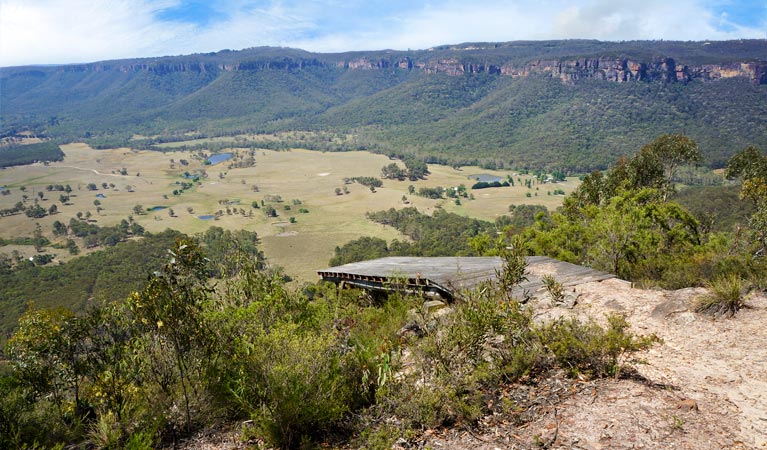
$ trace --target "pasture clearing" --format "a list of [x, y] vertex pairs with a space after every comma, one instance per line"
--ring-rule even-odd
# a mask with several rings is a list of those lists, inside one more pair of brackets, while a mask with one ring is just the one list
[[[30, 207], [36, 200], [45, 209], [56, 203], [59, 212], [36, 220], [22, 213], [0, 218], [0, 237], [9, 238], [31, 236], [37, 222], [52, 242], [64, 242], [52, 235], [52, 223], [57, 220], [66, 223], [79, 212], [101, 226], [115, 225], [130, 215], [150, 232], [158, 232], [170, 227], [192, 235], [211, 226], [256, 231], [262, 240], [262, 247], [271, 263], [284, 267], [287, 273], [301, 280], [316, 281], [315, 270], [326, 266], [335, 247], [367, 234], [389, 240], [407, 238], [392, 228], [371, 222], [365, 212], [413, 206], [428, 214], [438, 208], [468, 216], [492, 220], [506, 213], [510, 204], [542, 204], [551, 209], [562, 204], [563, 195], [546, 195], [555, 188], [570, 192], [579, 184], [576, 178], [563, 183], [534, 185], [530, 190], [523, 185], [527, 175], [469, 167], [458, 170], [447, 166], [429, 165], [432, 175], [416, 182], [387, 180], [375, 192], [359, 184], [344, 184], [344, 179], [358, 176], [380, 177], [381, 168], [393, 161], [385, 156], [364, 152], [328, 153], [304, 150], [280, 151], [254, 150], [255, 165], [251, 167], [228, 168], [249, 155], [248, 149], [226, 149], [236, 154], [232, 160], [207, 166], [192, 152], [135, 151], [127, 148], [95, 150], [83, 144], [61, 146], [66, 156], [63, 162], [15, 167], [0, 171], [0, 184], [10, 189], [10, 195], [0, 195], [0, 209], [11, 208], [20, 200]], [[511, 174], [516, 182], [514, 187], [469, 190], [475, 200], [463, 199], [458, 206], [453, 199], [432, 200], [409, 194], [407, 188], [471, 186], [474, 182], [467, 175], [485, 173], [505, 177]], [[62, 205], [59, 191], [46, 191], [47, 185], [71, 185], [70, 201]], [[137, 204], [143, 207], [164, 206], [168, 208], [136, 215], [133, 209]], [[193, 175], [203, 171], [208, 175], [197, 182], [182, 176], [186, 171]], [[278, 217], [267, 217], [264, 206], [273, 206]], [[349, 193], [336, 195], [336, 188], [345, 188]], [[198, 219], [204, 215], [218, 216], [213, 220]], [[180, 159], [188, 160], [188, 165], [181, 166]], [[92, 182], [98, 190], [87, 189]], [[254, 200], [261, 208], [251, 207]], [[56, 251], [63, 259], [65, 251]], [[7, 249], [0, 247], [0, 253], [7, 253]]]

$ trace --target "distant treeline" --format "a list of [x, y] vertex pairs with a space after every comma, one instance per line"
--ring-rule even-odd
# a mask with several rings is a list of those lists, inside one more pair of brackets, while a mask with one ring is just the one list
[[[104, 249], [74, 259], [66, 264], [41, 266], [23, 262], [15, 266], [0, 264], [0, 346], [16, 326], [19, 316], [26, 310], [30, 300], [38, 308], [51, 308], [65, 306], [75, 312], [81, 312], [89, 306], [103, 301], [124, 300], [131, 292], [142, 289], [150, 274], [168, 259], [168, 251], [177, 239], [188, 236], [170, 229], [160, 233], [147, 233], [136, 223], [123, 220], [119, 225], [112, 227], [103, 227], [72, 219], [68, 227], [58, 221], [54, 224], [54, 234], [82, 238], [86, 247], [104, 245]], [[210, 276], [222, 276], [232, 270], [224, 265], [228, 254], [234, 246], [243, 251], [262, 268], [264, 259], [263, 253], [256, 247], [259, 238], [255, 232], [223, 230], [219, 227], [213, 227], [195, 237], [206, 249], [210, 262]], [[0, 244], [35, 244], [34, 239], [1, 240]], [[125, 240], [131, 236], [143, 238]]]
[[335, 255], [329, 263], [334, 266], [362, 260], [391, 256], [471, 256], [476, 254], [469, 245], [469, 240], [479, 234], [495, 230], [495, 225], [490, 222], [465, 217], [438, 209], [431, 217], [420, 212], [415, 208], [411, 207], [399, 210], [393, 209], [378, 212], [368, 213], [368, 218], [375, 222], [391, 226], [409, 237], [413, 242], [395, 240], [389, 243], [380, 238], [366, 237], [355, 240], [335, 249]]
[[59, 161], [63, 160], [64, 154], [60, 149], [58, 144], [52, 141], [22, 145], [13, 145], [6, 147], [0, 147], [0, 168], [14, 166], [23, 165], [38, 162]]
[[484, 181], [479, 181], [471, 186], [471, 189], [480, 189], [498, 187], [509, 187], [510, 185], [508, 181], [501, 182], [499, 181], [486, 182]]
[[108, 248], [75, 259], [63, 265], [32, 266], [14, 270], [0, 271], [0, 339], [4, 340], [17, 325], [18, 318], [26, 310], [28, 302], [33, 302], [39, 308], [56, 307], [65, 305], [75, 311], [82, 311], [90, 302], [97, 301], [124, 299], [132, 291], [142, 288], [149, 275], [167, 259], [167, 251], [182, 234], [176, 231], [169, 230], [162, 233], [146, 235], [143, 239], [124, 242]]

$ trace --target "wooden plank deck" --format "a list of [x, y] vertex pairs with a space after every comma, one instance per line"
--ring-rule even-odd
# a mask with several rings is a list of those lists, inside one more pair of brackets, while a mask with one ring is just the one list
[[[429, 292], [450, 299], [482, 282], [495, 280], [502, 266], [500, 257], [389, 257], [359, 262], [329, 268], [317, 271], [324, 280], [346, 284], [376, 291], [388, 291], [397, 290]], [[527, 257], [528, 266], [525, 275], [529, 279], [513, 290], [516, 296], [533, 295], [543, 287], [542, 276], [551, 275], [567, 288], [586, 282], [599, 281], [617, 277], [608, 273], [542, 256]]]

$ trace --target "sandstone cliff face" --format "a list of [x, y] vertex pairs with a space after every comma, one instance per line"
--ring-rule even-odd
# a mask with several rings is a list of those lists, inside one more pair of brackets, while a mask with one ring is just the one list
[[484, 73], [514, 77], [525, 77], [533, 75], [548, 76], [569, 84], [588, 79], [594, 79], [618, 83], [643, 81], [671, 83], [678, 82], [686, 83], [695, 80], [713, 80], [738, 77], [746, 78], [757, 84], [767, 84], [767, 61], [695, 66], [679, 65], [673, 58], [661, 58], [648, 62], [629, 59], [604, 57], [567, 60], [536, 60], [523, 64], [506, 63], [501, 65], [477, 62], [466, 62], [456, 58], [441, 58], [422, 60], [414, 60], [407, 55], [397, 59], [361, 57], [329, 63], [316, 58], [296, 58], [266, 59], [223, 64], [196, 62], [172, 63], [161, 61], [126, 64], [104, 63], [64, 66], [57, 70], [68, 72], [151, 72], [161, 75], [176, 72], [213, 73], [233, 71], [253, 71], [268, 70], [291, 71], [314, 67], [333, 67], [344, 70], [379, 70], [383, 69], [416, 70], [431, 74], [443, 73], [452, 76]]
[[597, 79], [619, 83], [623, 82], [640, 81], [681, 82], [685, 83], [695, 79], [706, 80], [739, 77], [747, 78], [758, 84], [767, 84], [767, 62], [753, 63], [739, 63], [727, 65], [713, 65], [695, 66], [677, 65], [672, 58], [664, 58], [648, 63], [627, 59], [599, 58], [564, 61], [538, 60], [521, 66], [505, 65], [501, 67], [501, 74], [514, 77], [527, 76], [534, 74], [541, 74], [556, 78], [566, 83], [573, 83], [583, 79]]

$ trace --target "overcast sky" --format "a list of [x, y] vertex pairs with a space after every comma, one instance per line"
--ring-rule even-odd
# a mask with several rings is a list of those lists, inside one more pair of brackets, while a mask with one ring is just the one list
[[480, 0], [462, 1], [440, 0], [210, 0], [0, 0], [0, 66], [86, 62], [110, 59], [184, 54], [269, 45], [293, 47], [322, 52], [387, 49], [422, 49], [437, 45], [477, 41], [496, 41], [583, 38], [606, 40], [661, 39], [672, 40], [717, 40], [747, 38], [767, 39], [767, 0]]

